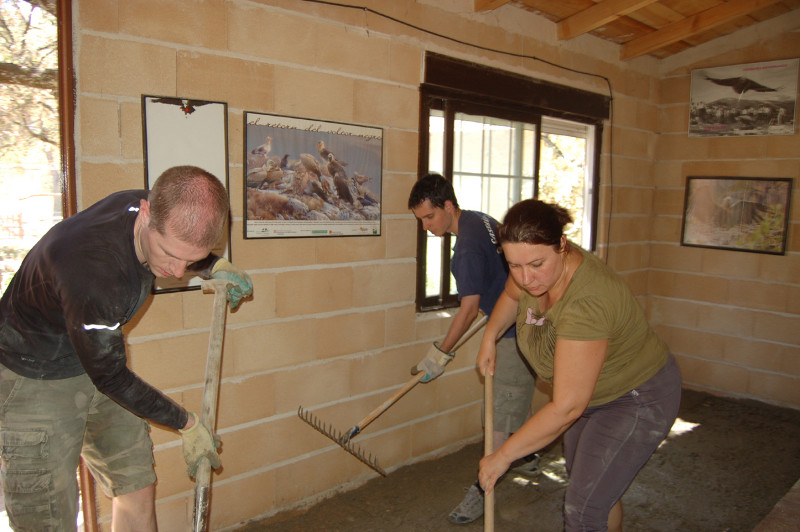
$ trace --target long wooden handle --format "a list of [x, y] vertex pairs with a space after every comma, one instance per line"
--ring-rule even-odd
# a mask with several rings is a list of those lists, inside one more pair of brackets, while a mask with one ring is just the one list
[[204, 390], [201, 419], [212, 432], [216, 422], [216, 410], [220, 378], [221, 359], [227, 310], [227, 297], [228, 281], [212, 280], [204, 283], [203, 290], [210, 290], [214, 292], [214, 300], [212, 312]]
[[[487, 372], [485, 376], [484, 397], [485, 408], [484, 437], [484, 455], [487, 456], [493, 452], [493, 439], [494, 435], [493, 422], [494, 415], [493, 408], [493, 376]], [[494, 515], [495, 489], [484, 495], [484, 532], [494, 532]]]
[[461, 338], [453, 348], [452, 352], [456, 351], [465, 343], [479, 330], [486, 324], [489, 318], [486, 314], [477, 319], [473, 324], [462, 336]]
[[351, 437], [358, 433], [370, 423], [379, 416], [393, 404], [409, 391], [425, 376], [425, 372], [420, 372], [415, 375], [408, 381], [404, 384], [402, 388], [382, 403], [358, 423], [350, 432], [349, 437]]
[[[215, 294], [212, 312], [202, 408], [200, 421], [214, 434], [216, 414], [220, 375], [221, 358], [227, 307], [227, 289], [230, 282], [222, 280], [207, 280], [200, 285], [205, 293], [211, 292]], [[193, 521], [193, 532], [204, 532], [208, 530], [208, 519], [211, 467], [208, 459], [203, 458], [200, 463], [196, 472], [195, 497], [195, 503]]]
[[[415, 375], [399, 390], [371, 412], [349, 431], [347, 437], [350, 438], [357, 434], [370, 423], [379, 416], [393, 404], [409, 391], [425, 376], [425, 372], [420, 372]], [[479, 319], [467, 330], [453, 349], [454, 352], [473, 336], [476, 332], [482, 328], [488, 320], [488, 316], [484, 315]]]

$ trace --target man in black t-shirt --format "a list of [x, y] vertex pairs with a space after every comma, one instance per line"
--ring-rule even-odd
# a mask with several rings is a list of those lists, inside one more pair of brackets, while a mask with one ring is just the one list
[[230, 282], [227, 296], [232, 309], [253, 292], [249, 275], [210, 251], [219, 240], [229, 213], [227, 191], [217, 178], [198, 167], [182, 166], [165, 170], [150, 191], [124, 191], [115, 193], [56, 225], [30, 250], [0, 301], [0, 445], [2, 449], [3, 490], [10, 523], [16, 530], [75, 529], [77, 510], [76, 469], [81, 455], [101, 488], [112, 500], [112, 527], [116, 530], [155, 530], [153, 453], [146, 419], [179, 430], [190, 476], [202, 458], [207, 458], [215, 469], [219, 464], [214, 435], [192, 414], [129, 370], [122, 327], [134, 317], [151, 292], [154, 277], [182, 277], [187, 271], [205, 278], [223, 278]]

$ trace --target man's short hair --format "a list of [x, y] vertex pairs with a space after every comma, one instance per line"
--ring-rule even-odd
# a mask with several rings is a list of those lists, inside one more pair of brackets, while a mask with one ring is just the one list
[[430, 200], [432, 206], [438, 208], [444, 208], [445, 202], [449, 200], [455, 208], [459, 208], [458, 202], [452, 184], [439, 174], [429, 173], [424, 176], [417, 181], [412, 188], [408, 202], [408, 209], [416, 208], [426, 200]]
[[229, 202], [227, 192], [222, 183], [209, 172], [194, 166], [177, 166], [165, 170], [159, 177], [149, 193], [148, 200], [150, 207], [150, 226], [163, 235], [168, 226], [181, 241], [200, 247], [211, 248], [220, 241], [229, 212]]

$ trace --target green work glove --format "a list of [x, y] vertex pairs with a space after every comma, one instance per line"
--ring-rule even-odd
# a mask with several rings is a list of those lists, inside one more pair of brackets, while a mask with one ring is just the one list
[[221, 461], [216, 449], [220, 446], [220, 441], [218, 437], [212, 434], [206, 426], [201, 423], [197, 415], [193, 412], [188, 412], [194, 419], [194, 424], [188, 429], [179, 431], [182, 438], [183, 455], [187, 465], [187, 472], [190, 477], [194, 477], [202, 459], [207, 458], [212, 468], [216, 469], [220, 467]]
[[444, 372], [444, 368], [447, 363], [454, 358], [455, 352], [449, 353], [441, 350], [439, 342], [434, 342], [424, 359], [411, 369], [411, 374], [415, 375], [421, 372], [425, 372], [425, 376], [420, 379], [420, 382], [426, 383], [438, 377]]
[[228, 288], [227, 299], [232, 310], [236, 308], [241, 300], [253, 293], [253, 286], [250, 278], [247, 273], [235, 266], [224, 258], [220, 258], [213, 266], [211, 272], [211, 277], [215, 279], [221, 279], [232, 283]]

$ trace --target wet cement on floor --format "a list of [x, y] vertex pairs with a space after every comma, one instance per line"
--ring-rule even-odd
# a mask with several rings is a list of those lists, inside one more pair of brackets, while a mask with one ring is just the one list
[[[625, 531], [666, 532], [750, 532], [800, 477], [800, 410], [781, 408], [754, 401], [724, 398], [685, 389], [679, 419], [670, 436], [641, 471], [623, 498]], [[313, 531], [424, 532], [475, 532], [484, 530], [483, 519], [461, 526], [448, 523], [447, 515], [461, 500], [467, 487], [475, 480], [478, 460], [482, 454], [482, 444], [472, 444], [446, 456], [400, 468], [384, 478], [378, 477], [351, 491], [338, 494], [307, 509], [283, 512], [239, 528], [238, 532], [309, 532]], [[564, 491], [567, 483], [560, 444], [554, 444], [542, 456], [542, 473], [532, 479], [509, 473], [497, 487], [494, 519], [496, 532], [559, 532], [563, 528], [562, 512]]]

